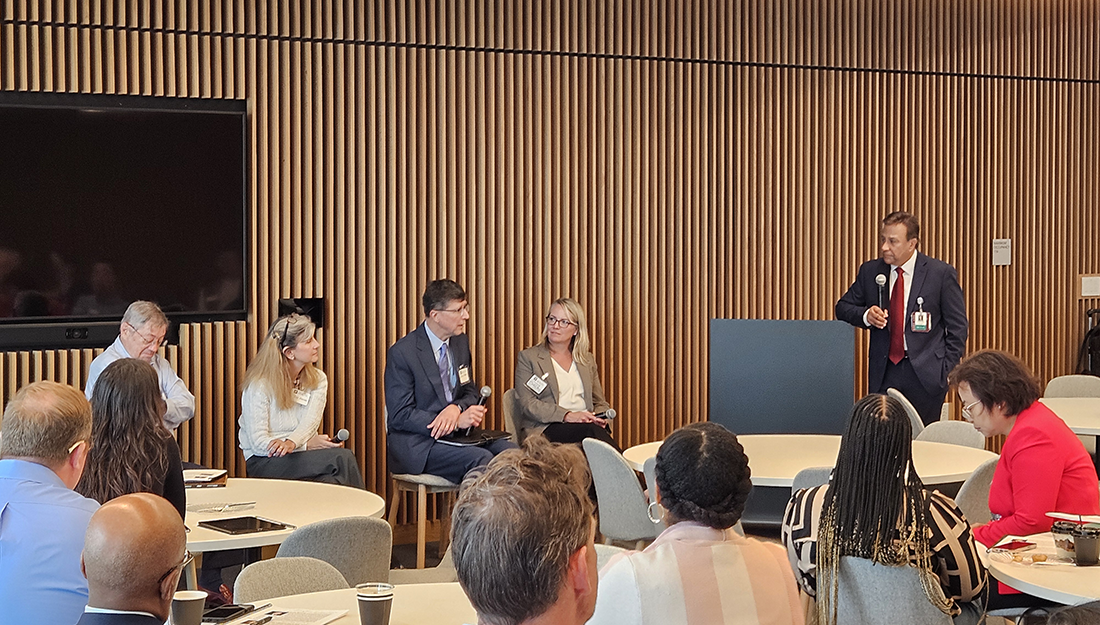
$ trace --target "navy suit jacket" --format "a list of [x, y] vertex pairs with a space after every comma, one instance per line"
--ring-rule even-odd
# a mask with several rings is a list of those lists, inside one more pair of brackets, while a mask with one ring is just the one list
[[77, 625], [163, 625], [163, 621], [143, 615], [135, 614], [117, 614], [87, 613], [83, 613]]
[[[931, 395], [946, 391], [948, 373], [957, 365], [962, 356], [968, 334], [968, 325], [963, 294], [955, 269], [946, 263], [917, 252], [914, 274], [906, 309], [905, 330], [909, 359], [920, 383]], [[837, 318], [859, 328], [868, 328], [863, 321], [864, 314], [870, 307], [878, 305], [878, 287], [874, 279], [879, 275], [887, 275], [887, 285], [884, 289], [884, 309], [889, 307], [889, 275], [892, 269], [882, 258], [862, 263], [854, 282], [837, 303], [835, 309]], [[888, 359], [890, 338], [889, 325], [884, 330], [870, 326], [869, 364], [868, 368], [870, 392], [884, 392], [881, 387]], [[917, 303], [917, 297], [923, 298], [922, 310], [931, 314], [931, 328], [929, 332], [912, 332], [911, 314], [921, 308]]]
[[464, 366], [471, 370], [470, 380], [465, 384], [458, 383], [454, 389], [452, 402], [447, 402], [436, 358], [423, 323], [413, 331], [395, 343], [388, 351], [384, 377], [385, 397], [387, 412], [387, 437], [388, 465], [392, 473], [422, 474], [431, 447], [437, 443], [431, 436], [428, 426], [449, 403], [457, 404], [463, 411], [480, 400], [479, 388], [473, 377], [468, 336], [461, 334], [450, 338], [448, 353], [455, 371]]

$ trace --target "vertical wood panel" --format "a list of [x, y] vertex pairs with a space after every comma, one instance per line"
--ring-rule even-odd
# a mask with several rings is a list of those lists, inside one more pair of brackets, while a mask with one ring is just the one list
[[[0, 0], [0, 89], [248, 99], [250, 109], [249, 322], [190, 325], [167, 353], [198, 398], [198, 417], [179, 432], [184, 458], [243, 472], [236, 436], [240, 380], [282, 296], [325, 296], [322, 363], [334, 384], [323, 428], [348, 427], [370, 489], [386, 491], [382, 379], [386, 348], [420, 322], [419, 295], [428, 280], [447, 275], [470, 291], [472, 344], [478, 378], [496, 389], [489, 424], [500, 426], [500, 398], [511, 385], [515, 353], [538, 340], [546, 304], [556, 296], [572, 295], [586, 306], [606, 391], [621, 415], [614, 437], [624, 446], [662, 437], [677, 426], [707, 417], [709, 318], [827, 319], [861, 261], [876, 255], [877, 222], [892, 209], [910, 209], [923, 221], [922, 250], [957, 266], [972, 320], [969, 348], [999, 347], [1020, 355], [1044, 380], [1071, 371], [1085, 311], [1100, 301], [1076, 299], [1076, 275], [1100, 272], [1100, 182], [1096, 166], [1100, 129], [1100, 3], [961, 2], [931, 6], [905, 2], [653, 2], [578, 0], [480, 2], [304, 1], [54, 3], [43, 0]], [[0, 402], [28, 381], [45, 377], [82, 385], [93, 350], [0, 354]], [[991, 238], [1013, 238], [1013, 265], [991, 267]], [[858, 389], [865, 386], [866, 333], [857, 334]]]

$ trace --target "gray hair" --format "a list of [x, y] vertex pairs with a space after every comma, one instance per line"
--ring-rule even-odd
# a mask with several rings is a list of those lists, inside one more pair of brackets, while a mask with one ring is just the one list
[[129, 324], [133, 327], [139, 329], [150, 323], [152, 327], [167, 327], [169, 321], [157, 304], [149, 301], [138, 300], [130, 304], [124, 314], [122, 322]]
[[592, 504], [587, 495], [590, 477], [583, 453], [574, 445], [553, 445], [540, 435], [526, 439], [523, 450], [509, 450], [498, 455], [482, 470], [475, 470], [465, 479], [452, 516], [452, 553], [460, 582], [483, 623], [491, 625], [512, 625], [545, 613], [557, 600], [572, 555], [587, 544], [593, 527]]
[[81, 441], [91, 441], [91, 406], [79, 389], [49, 381], [37, 381], [20, 389], [5, 408], [0, 435], [0, 458], [30, 458], [39, 460], [55, 467], [69, 456], [71, 445]]

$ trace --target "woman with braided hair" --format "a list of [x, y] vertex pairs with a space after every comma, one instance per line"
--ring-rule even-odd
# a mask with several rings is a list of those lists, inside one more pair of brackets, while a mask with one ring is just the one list
[[651, 508], [661, 509], [668, 526], [645, 551], [623, 553], [611, 559], [601, 572], [595, 613], [588, 625], [653, 623], [712, 624], [732, 623], [747, 624], [802, 625], [803, 619], [794, 578], [781, 546], [741, 536], [732, 528], [739, 520], [752, 487], [748, 459], [736, 436], [720, 425], [706, 422], [688, 425], [672, 433], [661, 446], [656, 457], [657, 501]]
[[807, 596], [816, 598], [816, 618], [821, 625], [833, 625], [837, 622], [838, 572], [842, 556], [864, 558], [888, 566], [907, 564], [918, 569], [925, 595], [932, 604], [959, 623], [974, 623], [980, 615], [980, 608], [972, 603], [985, 586], [986, 574], [979, 558], [969, 525], [954, 501], [942, 494], [925, 490], [912, 462], [911, 423], [901, 403], [884, 395], [873, 394], [860, 399], [853, 408], [829, 484], [795, 492], [786, 509], [781, 534], [800, 586]]

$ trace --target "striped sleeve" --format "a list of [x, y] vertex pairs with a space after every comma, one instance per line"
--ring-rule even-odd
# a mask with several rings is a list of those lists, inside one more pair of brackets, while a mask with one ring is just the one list
[[929, 527], [932, 533], [929, 543], [932, 554], [933, 571], [938, 576], [947, 596], [958, 601], [967, 602], [974, 600], [986, 585], [987, 573], [981, 562], [970, 526], [963, 514], [952, 499], [934, 490], [929, 496]]
[[800, 588], [809, 596], [816, 596], [816, 558], [818, 527], [825, 494], [829, 486], [825, 485], [797, 491], [789, 502], [784, 515], [781, 531], [781, 538], [786, 548], [789, 561]]

